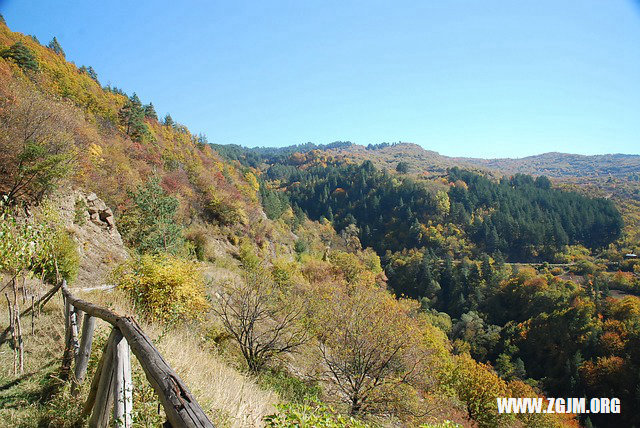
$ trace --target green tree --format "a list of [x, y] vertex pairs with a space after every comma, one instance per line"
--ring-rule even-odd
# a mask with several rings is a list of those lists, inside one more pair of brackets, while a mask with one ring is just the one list
[[91, 67], [93, 66], [89, 66], [86, 70], [87, 73], [89, 77], [98, 83], [99, 83], [97, 74], [93, 68]]
[[405, 174], [409, 172], [409, 164], [406, 162], [402, 161], [398, 163], [396, 167], [396, 171], [399, 173]]
[[38, 71], [39, 68], [38, 63], [34, 54], [28, 47], [21, 42], [17, 42], [11, 46], [11, 47], [0, 52], [0, 57], [13, 60], [19, 67], [25, 70]]
[[157, 121], [158, 119], [157, 114], [154, 107], [152, 103], [148, 103], [150, 104], [144, 105], [143, 110], [144, 108], [144, 114], [145, 118], [151, 119]]
[[182, 234], [182, 228], [175, 219], [179, 202], [176, 198], [168, 195], [160, 185], [159, 179], [153, 178], [130, 195], [134, 204], [123, 213], [120, 223], [120, 227], [129, 243], [143, 253], [156, 253], [163, 252], [176, 253], [182, 250], [184, 242]]
[[64, 59], [65, 55], [65, 54], [63, 50], [56, 37], [54, 36], [52, 40], [50, 42], [47, 47], [53, 51], [55, 53], [62, 56]]
[[124, 126], [126, 134], [130, 136], [133, 141], [141, 142], [148, 131], [144, 122], [145, 112], [138, 96], [134, 93], [125, 103], [119, 112], [120, 123]]

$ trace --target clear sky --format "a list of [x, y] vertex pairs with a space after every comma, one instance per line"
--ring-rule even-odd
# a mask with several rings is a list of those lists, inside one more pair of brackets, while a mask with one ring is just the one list
[[0, 9], [12, 30], [35, 35], [45, 45], [55, 34], [71, 61], [95, 67], [101, 81], [138, 94], [144, 103], [152, 101], [161, 115], [167, 112], [194, 132], [206, 132], [210, 142], [262, 146], [280, 146], [307, 142], [326, 143], [338, 140], [363, 144], [400, 141], [413, 142], [450, 156], [517, 157], [551, 151], [582, 153], [640, 153], [640, 2], [629, 0], [503, 0], [335, 1], [331, 0], [249, 1], [99, 1], [0, 0]]

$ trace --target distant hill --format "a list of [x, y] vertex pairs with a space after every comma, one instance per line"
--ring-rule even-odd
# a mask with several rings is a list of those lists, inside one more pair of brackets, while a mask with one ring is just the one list
[[611, 154], [588, 156], [555, 152], [551, 152], [538, 155], [514, 159], [509, 158], [493, 159], [454, 158], [462, 163], [498, 170], [504, 173], [523, 173], [537, 175], [545, 175], [551, 177], [584, 177], [605, 176], [624, 177], [640, 174], [640, 155], [616, 154]]
[[514, 159], [509, 158], [491, 159], [486, 159], [462, 157], [449, 157], [430, 150], [426, 150], [417, 144], [407, 143], [371, 145], [366, 147], [354, 144], [329, 150], [335, 155], [343, 157], [364, 160], [369, 159], [379, 166], [384, 166], [393, 170], [400, 161], [409, 163], [411, 173], [443, 173], [448, 168], [454, 166], [462, 166], [473, 169], [489, 170], [501, 175], [508, 175], [516, 173], [522, 173], [534, 175], [545, 175], [552, 178], [583, 177], [595, 177], [610, 176], [624, 178], [640, 174], [640, 155], [612, 154], [589, 156], [554, 152]]

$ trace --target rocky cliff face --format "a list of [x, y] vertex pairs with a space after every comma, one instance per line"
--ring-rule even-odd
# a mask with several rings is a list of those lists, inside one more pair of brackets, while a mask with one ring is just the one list
[[93, 193], [87, 194], [78, 190], [68, 190], [59, 194], [53, 199], [59, 209], [60, 219], [64, 226], [74, 237], [78, 244], [80, 259], [80, 268], [74, 285], [80, 287], [94, 287], [104, 285], [109, 273], [116, 265], [129, 257], [121, 236], [117, 229], [112, 211], [106, 204]]

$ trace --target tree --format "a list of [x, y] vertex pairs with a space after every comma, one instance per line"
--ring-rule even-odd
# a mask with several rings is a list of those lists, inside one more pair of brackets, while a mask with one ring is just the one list
[[83, 65], [83, 66], [80, 67], [79, 71], [86, 74], [93, 80], [98, 83], [99, 83], [97, 74], [93, 68], [92, 67], [92, 66], [87, 67]]
[[145, 112], [138, 96], [134, 93], [125, 103], [119, 112], [120, 123], [125, 127], [126, 134], [130, 136], [133, 141], [139, 142], [143, 140], [145, 134], [148, 132], [143, 120], [145, 116]]
[[75, 148], [71, 134], [73, 123], [72, 115], [66, 108], [46, 100], [40, 93], [26, 90], [17, 86], [10, 89], [11, 95], [0, 102], [0, 127], [3, 131], [0, 135], [0, 194], [6, 195], [10, 205], [16, 202], [33, 202], [42, 198], [46, 193], [51, 191], [72, 171], [75, 159]]
[[170, 114], [168, 114], [164, 117], [163, 124], [163, 125], [168, 127], [172, 127], [176, 124], [175, 123]]
[[551, 183], [549, 179], [545, 176], [543, 175], [537, 177], [534, 182], [534, 185], [539, 188], [547, 190], [551, 188]]
[[154, 107], [152, 103], [148, 103], [150, 104], [144, 105], [143, 110], [144, 108], [144, 114], [145, 118], [150, 119], [157, 121], [158, 119], [157, 114]]
[[302, 320], [306, 307], [290, 295], [284, 295], [275, 283], [263, 269], [259, 267], [245, 270], [241, 281], [231, 281], [223, 284], [220, 296], [213, 306], [213, 311], [220, 319], [224, 327], [238, 345], [250, 371], [256, 373], [260, 371], [275, 357], [295, 351], [308, 340], [308, 331]]
[[399, 173], [405, 174], [409, 172], [409, 168], [410, 168], [409, 164], [407, 162], [401, 161], [396, 166], [396, 171]]
[[320, 377], [330, 385], [328, 393], [348, 405], [352, 416], [364, 413], [384, 413], [392, 407], [397, 408], [402, 407], [401, 401], [411, 399], [411, 386], [420, 383], [428, 360], [429, 352], [420, 341], [420, 327], [415, 321], [407, 316], [401, 304], [385, 291], [377, 287], [357, 286], [349, 292], [332, 291], [323, 299], [316, 315], [319, 328], [319, 342], [318, 347], [321, 365], [318, 369]]
[[53, 51], [55, 53], [62, 56], [64, 59], [65, 55], [65, 54], [63, 50], [56, 37], [54, 36], [52, 40], [50, 42], [47, 47]]
[[120, 221], [120, 228], [127, 240], [142, 253], [155, 253], [164, 252], [177, 253], [182, 249], [183, 243], [182, 229], [175, 219], [179, 202], [176, 198], [167, 194], [161, 186], [158, 178], [153, 178], [144, 185], [140, 187], [134, 192], [130, 193], [133, 205], [124, 211]]
[[39, 68], [38, 63], [34, 54], [28, 47], [21, 42], [17, 42], [11, 46], [11, 47], [0, 52], [0, 57], [7, 59], [11, 59], [21, 68], [25, 70], [38, 71]]

